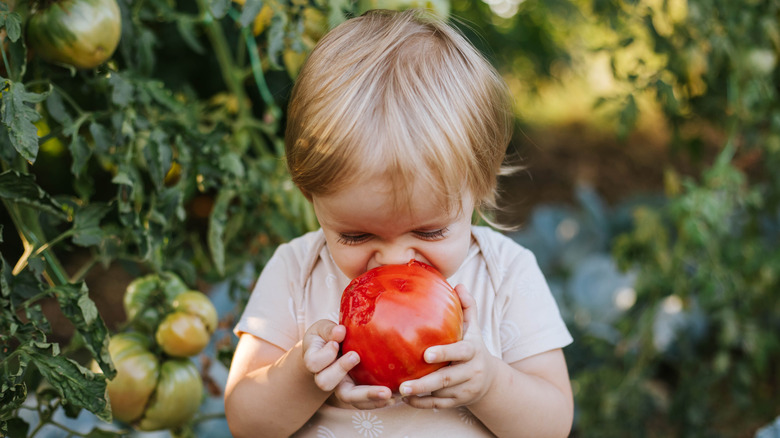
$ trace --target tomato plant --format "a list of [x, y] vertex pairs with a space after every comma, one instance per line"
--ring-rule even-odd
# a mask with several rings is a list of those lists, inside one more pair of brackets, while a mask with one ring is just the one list
[[340, 308], [340, 323], [346, 327], [347, 333], [342, 345], [342, 354], [353, 350], [360, 355], [360, 362], [349, 374], [359, 384], [388, 386], [395, 393], [402, 382], [424, 376], [446, 365], [446, 363], [429, 364], [424, 361], [423, 354], [428, 347], [453, 343], [462, 340], [463, 317], [461, 304], [456, 292], [439, 272], [424, 263], [413, 260], [405, 265], [387, 265], [375, 268], [352, 280], [343, 293]]
[[117, 48], [121, 34], [121, 14], [116, 0], [52, 0], [40, 2], [40, 8], [34, 11], [27, 24], [27, 38], [29, 46], [41, 57], [52, 62], [66, 64], [82, 69], [94, 68], [109, 59]]
[[[241, 308], [250, 291], [239, 279], [259, 273], [278, 245], [318, 226], [310, 204], [290, 182], [284, 163], [282, 108], [299, 63], [324, 32], [355, 13], [352, 0], [259, 1], [199, 0], [0, 0], [0, 295], [0, 436], [33, 437], [43, 428], [66, 428], [51, 416], [66, 409], [69, 419], [84, 409], [105, 423], [124, 416], [120, 400], [113, 409], [105, 396], [108, 383], [117, 379], [109, 348], [110, 330], [133, 329], [148, 339], [150, 352], [160, 360], [159, 373], [164, 377], [171, 355], [192, 354], [212, 336], [216, 319], [202, 300], [178, 298], [188, 287], [150, 277], [137, 281], [124, 298], [125, 322], [115, 304], [124, 288], [113, 283], [148, 272], [174, 272], [189, 284], [230, 284], [230, 298]], [[215, 358], [223, 365], [230, 363], [231, 342], [220, 344]], [[164, 319], [173, 318], [190, 321], [182, 338]], [[207, 420], [194, 419], [175, 432], [187, 433]], [[94, 436], [114, 435], [104, 423], [94, 425]], [[141, 361], [144, 356], [128, 346], [126, 353]], [[198, 403], [202, 398], [191, 393], [186, 402]], [[85, 366], [94, 358], [97, 369]]]

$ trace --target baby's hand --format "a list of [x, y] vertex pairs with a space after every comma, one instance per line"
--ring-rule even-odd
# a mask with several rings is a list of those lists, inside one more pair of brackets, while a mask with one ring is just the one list
[[465, 335], [463, 340], [449, 345], [436, 346], [426, 349], [424, 357], [428, 363], [451, 362], [449, 365], [421, 378], [402, 383], [400, 391], [404, 401], [412, 407], [421, 408], [449, 408], [471, 404], [481, 399], [488, 391], [493, 383], [495, 360], [485, 346], [477, 320], [476, 301], [461, 284], [456, 287], [464, 312]]
[[347, 373], [360, 362], [357, 352], [349, 352], [338, 358], [339, 348], [339, 343], [343, 341], [346, 333], [346, 328], [328, 320], [320, 320], [311, 325], [303, 337], [303, 349], [304, 363], [308, 371], [313, 374], [315, 383], [321, 390], [329, 392], [335, 389], [335, 393], [339, 400], [360, 409], [373, 409], [386, 406], [394, 401], [390, 389], [386, 387], [357, 385]]
[[310, 326], [303, 338], [303, 359], [306, 369], [313, 374], [316, 385], [322, 390], [328, 392], [333, 391], [347, 376], [348, 371], [352, 369], [359, 361], [357, 353], [351, 352], [339, 357], [339, 343], [345, 338], [346, 328], [342, 325], [338, 325], [332, 321], [326, 320], [319, 320]]

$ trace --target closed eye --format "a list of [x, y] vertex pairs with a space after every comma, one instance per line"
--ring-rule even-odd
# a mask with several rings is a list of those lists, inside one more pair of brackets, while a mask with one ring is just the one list
[[443, 238], [449, 229], [445, 227], [441, 229], [429, 231], [416, 231], [413, 233], [420, 238], [426, 240], [439, 240]]
[[356, 245], [364, 242], [370, 239], [372, 235], [365, 233], [351, 234], [339, 233], [338, 243], [346, 245]]

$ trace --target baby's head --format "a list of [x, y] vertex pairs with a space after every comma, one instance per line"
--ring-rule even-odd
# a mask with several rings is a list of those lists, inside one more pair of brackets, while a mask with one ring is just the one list
[[289, 105], [286, 138], [287, 163], [294, 182], [307, 197], [332, 194], [349, 185], [373, 178], [389, 178], [395, 188], [396, 202], [405, 203], [412, 187], [428, 187], [431, 191], [431, 199], [445, 209], [456, 207], [466, 189], [479, 209], [495, 207], [496, 180], [511, 136], [512, 116], [510, 99], [504, 82], [494, 69], [461, 34], [436, 17], [417, 9], [403, 12], [373, 11], [345, 22], [328, 33], [314, 49], [299, 74]]

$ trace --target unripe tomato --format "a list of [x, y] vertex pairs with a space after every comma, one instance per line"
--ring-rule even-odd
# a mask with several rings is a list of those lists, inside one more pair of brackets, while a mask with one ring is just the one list
[[[117, 373], [113, 380], [107, 381], [107, 393], [110, 400], [113, 416], [118, 420], [130, 423], [141, 417], [148, 401], [156, 386], [160, 370], [158, 359], [149, 349], [151, 343], [148, 338], [138, 333], [121, 333], [111, 337], [109, 344], [109, 353], [116, 368]], [[93, 371], [100, 372], [100, 367], [94, 361], [92, 367]]]
[[160, 369], [160, 375], [154, 396], [146, 409], [143, 417], [137, 425], [138, 429], [147, 431], [174, 428], [183, 424], [191, 418], [197, 412], [203, 397], [203, 383], [197, 368], [190, 360], [182, 359], [171, 359], [163, 363]]
[[165, 314], [165, 310], [178, 295], [188, 290], [187, 286], [177, 275], [170, 273], [151, 274], [135, 279], [127, 286], [123, 300], [124, 308], [128, 319], [136, 329], [145, 333], [153, 333]]
[[121, 34], [121, 13], [116, 0], [58, 0], [40, 3], [47, 5], [34, 12], [27, 23], [27, 43], [39, 56], [50, 62], [66, 64], [82, 69], [94, 68], [110, 58], [118, 45]]
[[165, 317], [156, 330], [155, 339], [165, 353], [175, 357], [187, 357], [197, 354], [205, 348], [209, 341], [210, 337], [215, 331], [218, 320], [217, 312], [213, 304], [205, 294], [197, 291], [188, 291], [179, 294], [172, 302], [172, 307], [174, 311]]
[[[187, 421], [197, 412], [203, 398], [203, 382], [195, 364], [188, 360], [180, 359], [172, 359], [161, 362], [150, 350], [151, 342], [148, 336], [137, 332], [127, 332], [112, 336], [109, 345], [109, 352], [118, 372], [114, 379], [107, 382], [107, 395], [110, 401], [114, 418], [142, 430], [155, 430], [179, 427]], [[99, 365], [93, 360], [92, 370], [100, 373]]]
[[431, 346], [450, 344], [462, 340], [463, 320], [462, 306], [456, 292], [439, 272], [424, 263], [413, 260], [405, 265], [387, 265], [375, 268], [352, 280], [342, 295], [340, 309], [340, 323], [347, 327], [346, 336], [342, 344], [342, 352], [356, 351], [360, 357], [360, 362], [349, 373], [356, 383], [361, 384], [386, 386], [396, 393], [402, 382], [422, 377], [446, 365], [446, 363], [427, 364], [423, 358], [424, 351]]
[[164, 352], [171, 356], [178, 357], [188, 357], [197, 354], [205, 348], [209, 341], [210, 334], [202, 320], [197, 316], [180, 311], [176, 311], [167, 315], [158, 327], [155, 336], [156, 341], [160, 346]]
[[203, 293], [196, 291], [187, 291], [177, 295], [172, 304], [174, 310], [185, 312], [196, 316], [202, 320], [206, 328], [210, 334], [215, 331], [218, 321], [218, 315], [216, 309], [210, 299]]

